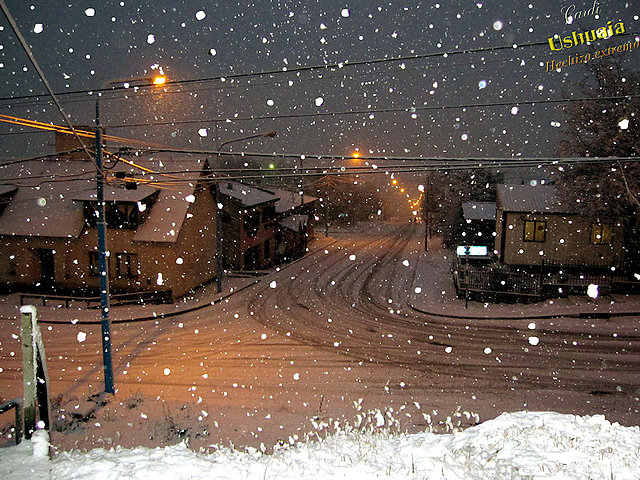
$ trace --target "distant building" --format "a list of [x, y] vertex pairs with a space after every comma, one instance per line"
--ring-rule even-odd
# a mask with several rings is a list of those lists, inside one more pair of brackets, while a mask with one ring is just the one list
[[222, 245], [224, 266], [236, 270], [254, 270], [267, 268], [276, 263], [284, 263], [304, 255], [309, 240], [313, 238], [313, 215], [317, 201], [316, 197], [304, 196], [286, 190], [261, 187], [230, 180], [220, 182], [222, 229]]
[[276, 235], [276, 263], [285, 263], [302, 256], [306, 253], [308, 244], [314, 237], [314, 219], [318, 201], [317, 197], [297, 194], [290, 191], [279, 189], [268, 189], [279, 197], [276, 204], [277, 230]]
[[494, 242], [496, 222], [496, 202], [466, 202], [462, 204], [464, 224], [461, 243], [470, 245], [493, 246]]
[[540, 265], [544, 263], [560, 265], [565, 264], [614, 264], [620, 262], [623, 256], [623, 241], [622, 228], [620, 224], [593, 219], [577, 213], [568, 206], [563, 204], [555, 187], [542, 185], [498, 185], [497, 190], [495, 251], [501, 262], [512, 265]]
[[[205, 162], [197, 160], [180, 160], [180, 169], [190, 173], [165, 175], [150, 173], [165, 170], [157, 161], [136, 159], [136, 163], [145, 170], [120, 162], [111, 170], [106, 171], [109, 181], [105, 188], [110, 293], [153, 292], [167, 299], [181, 296], [193, 288], [216, 277], [215, 260], [215, 202], [210, 191], [200, 179], [205, 168]], [[96, 294], [99, 290], [99, 261], [97, 248], [95, 163], [75, 157], [60, 156], [0, 166], [0, 176], [3, 184], [0, 188], [0, 287], [10, 290], [84, 294]], [[140, 182], [127, 182], [124, 178], [137, 178]]]
[[262, 188], [230, 180], [221, 182], [219, 186], [222, 206], [221, 215], [223, 263], [225, 267], [237, 270], [253, 270], [267, 268], [273, 265], [275, 260], [276, 204], [278, 197], [272, 192]]

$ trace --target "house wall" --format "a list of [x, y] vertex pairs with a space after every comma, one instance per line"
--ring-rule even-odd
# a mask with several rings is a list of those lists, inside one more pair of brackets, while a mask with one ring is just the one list
[[[223, 261], [225, 265], [233, 269], [241, 270], [255, 268], [267, 268], [274, 264], [275, 258], [275, 220], [262, 223], [262, 210], [268, 206], [273, 207], [275, 202], [251, 207], [245, 207], [227, 197], [223, 202], [226, 220], [222, 225], [222, 237]], [[244, 216], [253, 212], [259, 212], [260, 220], [256, 234], [251, 236], [247, 232], [244, 227]], [[253, 248], [257, 250], [257, 265], [253, 266], [249, 265], [246, 256], [246, 252]]]
[[[584, 263], [611, 263], [617, 260], [621, 260], [623, 255], [622, 240], [622, 227], [614, 226], [611, 244], [593, 244], [591, 240], [592, 226], [591, 220], [577, 215], [547, 214], [529, 214], [505, 212], [498, 210], [497, 215], [495, 249], [502, 261], [507, 264], [518, 265], [541, 265], [543, 260], [567, 263], [571, 262]], [[544, 242], [532, 242], [524, 240], [524, 233], [525, 221], [546, 221], [546, 232]]]
[[14, 290], [26, 287], [37, 288], [41, 280], [40, 258], [38, 253], [39, 249], [54, 250], [54, 273], [56, 282], [63, 281], [79, 268], [67, 254], [75, 239], [40, 237], [0, 236], [0, 285], [3, 289]]
[[[161, 242], [134, 242], [135, 230], [109, 229], [107, 233], [107, 249], [110, 253], [109, 262], [109, 284], [111, 293], [120, 293], [155, 290], [162, 291], [171, 291], [174, 297], [182, 296], [191, 289], [216, 277], [215, 260], [215, 209], [215, 203], [210, 192], [206, 189], [196, 194], [196, 201], [190, 205], [189, 211], [175, 243]], [[6, 289], [33, 289], [41, 280], [39, 249], [54, 249], [55, 286], [62, 290], [99, 291], [99, 277], [90, 274], [90, 252], [97, 252], [97, 228], [85, 228], [78, 239], [30, 237], [0, 237], [2, 251], [0, 258], [0, 285]], [[124, 252], [137, 255], [137, 265], [135, 277], [117, 276], [116, 255]], [[158, 284], [158, 273], [162, 274], [162, 284]], [[182, 263], [175, 263], [178, 258], [182, 258]]]

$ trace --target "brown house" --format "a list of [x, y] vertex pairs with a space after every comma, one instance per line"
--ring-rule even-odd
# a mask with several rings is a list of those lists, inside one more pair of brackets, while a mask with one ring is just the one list
[[545, 264], [566, 265], [584, 264], [589, 265], [614, 265], [622, 261], [623, 253], [623, 243], [622, 228], [620, 224], [599, 221], [577, 213], [561, 201], [557, 191], [553, 186], [541, 185], [536, 186], [522, 185], [498, 185], [497, 190], [495, 252], [503, 264], [537, 266]]
[[278, 197], [268, 190], [234, 181], [222, 181], [219, 186], [222, 206], [221, 215], [223, 263], [225, 267], [237, 270], [253, 270], [271, 267], [275, 260], [275, 238], [276, 204]]
[[308, 244], [314, 237], [314, 219], [318, 198], [310, 196], [297, 194], [290, 191], [278, 189], [270, 189], [278, 198], [276, 205], [277, 228], [276, 237], [276, 262], [285, 263], [302, 256], [306, 253]]
[[[180, 161], [181, 169], [191, 173], [172, 175], [170, 179], [163, 175], [150, 173], [165, 170], [158, 161], [137, 159], [136, 163], [147, 171], [120, 163], [109, 174], [105, 193], [110, 289], [112, 293], [139, 292], [154, 292], [168, 299], [181, 296], [198, 285], [216, 277], [215, 260], [215, 203], [209, 188], [204, 188], [199, 179], [205, 168], [205, 162], [197, 160]], [[0, 192], [0, 287], [15, 291], [42, 291], [46, 292], [94, 294], [99, 291], [96, 215], [95, 168], [93, 162], [59, 157], [0, 166], [0, 176], [3, 187]], [[129, 183], [127, 189], [122, 177], [142, 177], [142, 182]], [[150, 183], [169, 181], [168, 187]]]

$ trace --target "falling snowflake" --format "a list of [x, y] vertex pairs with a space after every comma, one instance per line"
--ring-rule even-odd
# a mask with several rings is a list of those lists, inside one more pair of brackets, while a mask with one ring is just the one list
[[171, 371], [169, 368], [165, 368], [163, 372], [165, 376], [166, 376], [170, 375]]
[[539, 338], [535, 336], [530, 336], [528, 339], [529, 344], [533, 346], [535, 346], [539, 344]]
[[38, 34], [42, 32], [43, 30], [43, 24], [39, 23], [37, 24], [35, 24], [33, 31], [34, 33]]
[[78, 332], [77, 337], [77, 341], [81, 343], [85, 341], [86, 341], [87, 335], [85, 332]]
[[206, 17], [206, 13], [203, 11], [201, 10], [197, 12], [195, 16], [198, 21], [202, 20]]
[[493, 26], [494, 30], [499, 31], [503, 28], [503, 22], [500, 20], [496, 20], [493, 24]]
[[155, 41], [155, 36], [153, 34], [149, 34], [147, 38], [147, 43], [149, 44], [153, 44]]
[[346, 18], [350, 16], [350, 12], [348, 8], [344, 8], [343, 10], [342, 8], [341, 15], [342, 17]]
[[275, 289], [277, 287], [277, 283], [275, 280], [271, 282], [269, 286], [271, 287], [269, 288]]
[[95, 9], [93, 8], [87, 8], [85, 11], [86, 16], [91, 17], [95, 16]]
[[318, 107], [323, 105], [324, 101], [325, 100], [321, 97], [317, 97], [315, 100], [315, 103]]

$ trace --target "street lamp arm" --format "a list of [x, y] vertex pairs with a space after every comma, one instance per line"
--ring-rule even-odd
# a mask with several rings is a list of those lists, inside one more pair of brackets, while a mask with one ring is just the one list
[[251, 139], [261, 137], [274, 137], [277, 135], [277, 131], [268, 131], [270, 132], [266, 132], [252, 135], [233, 139], [223, 142], [218, 146], [218, 150], [219, 150], [224, 146], [233, 143]]

